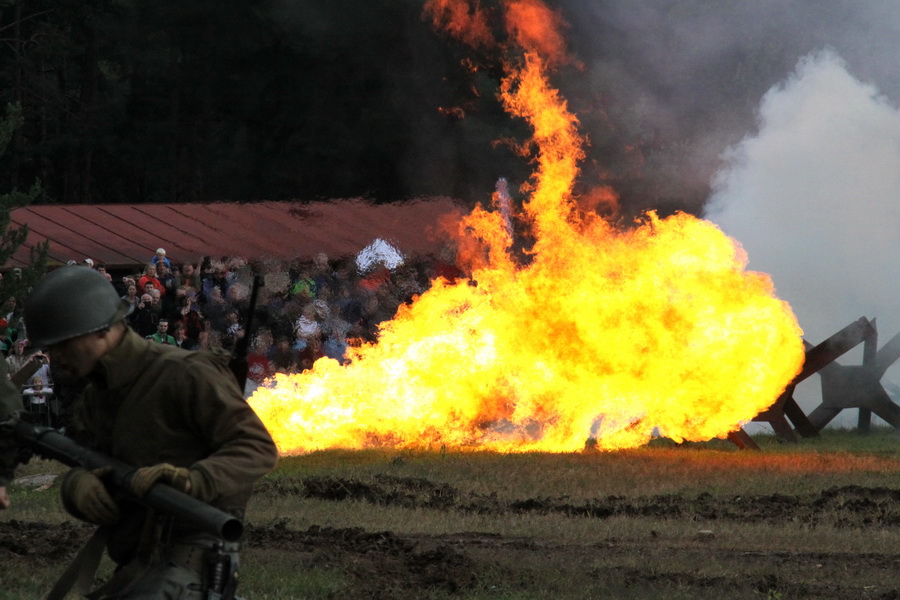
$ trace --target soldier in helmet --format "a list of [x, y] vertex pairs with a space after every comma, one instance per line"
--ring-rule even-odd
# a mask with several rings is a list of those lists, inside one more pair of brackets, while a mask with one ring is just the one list
[[[140, 498], [156, 482], [168, 484], [218, 508], [241, 515], [254, 483], [276, 465], [277, 451], [268, 431], [245, 401], [229, 368], [227, 353], [192, 352], [142, 339], [123, 321], [129, 307], [102, 274], [82, 266], [68, 266], [54, 270], [39, 281], [26, 301], [25, 319], [32, 344], [47, 351], [57, 371], [88, 383], [74, 406], [73, 426], [88, 434], [97, 449], [138, 468], [132, 480], [130, 493]], [[118, 490], [107, 488], [103, 472], [74, 468], [65, 475], [60, 488], [63, 505], [71, 515], [100, 526], [108, 554], [119, 566], [116, 575], [90, 597], [119, 599], [168, 598], [200, 599], [209, 597], [206, 553], [219, 541], [178, 518], [156, 515]]]

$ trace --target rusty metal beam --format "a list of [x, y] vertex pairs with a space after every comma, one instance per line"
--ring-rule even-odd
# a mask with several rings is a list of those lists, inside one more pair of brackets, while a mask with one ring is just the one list
[[728, 439], [741, 449], [760, 450], [759, 446], [756, 443], [742, 427], [736, 431], [728, 434]]

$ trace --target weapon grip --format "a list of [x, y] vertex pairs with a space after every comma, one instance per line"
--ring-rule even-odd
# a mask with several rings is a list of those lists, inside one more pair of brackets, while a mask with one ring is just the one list
[[[92, 470], [111, 465], [113, 482], [122, 489], [130, 491], [130, 481], [137, 469], [99, 452], [87, 449], [53, 429], [34, 425], [20, 419], [14, 427], [14, 436], [28, 445], [39, 455], [56, 460], [70, 466], [79, 466]], [[243, 534], [243, 522], [231, 515], [162, 483], [155, 483], [144, 497], [137, 500], [144, 505], [184, 520], [207, 532], [228, 542], [237, 542]]]

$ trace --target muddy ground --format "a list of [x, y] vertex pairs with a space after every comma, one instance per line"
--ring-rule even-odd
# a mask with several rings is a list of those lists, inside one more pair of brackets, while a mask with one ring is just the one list
[[[327, 528], [314, 526], [300, 532], [278, 522], [265, 526], [249, 526], [245, 548], [251, 560], [273, 550], [295, 557], [298, 568], [311, 567], [340, 570], [351, 583], [351, 596], [381, 600], [421, 597], [424, 589], [435, 597], [473, 597], [484, 591], [487, 570], [506, 591], [520, 585], [519, 597], [529, 597], [525, 587], [533, 566], [557, 563], [562, 572], [581, 564], [578, 576], [615, 590], [664, 590], [666, 596], [705, 598], [900, 598], [895, 574], [900, 572], [900, 556], [879, 550], [875, 541], [871, 552], [845, 552], [837, 547], [819, 552], [741, 550], [714, 544], [715, 531], [698, 531], [694, 539], [672, 539], [653, 531], [626, 539], [606, 538], [594, 544], [539, 543], [533, 540], [474, 532], [440, 536], [410, 536], [391, 531], [373, 532], [357, 528]], [[354, 500], [403, 507], [496, 514], [559, 514], [601, 520], [616, 516], [661, 519], [683, 519], [706, 523], [758, 523], [778, 527], [788, 523], [811, 527], [849, 528], [870, 533], [900, 525], [900, 490], [846, 486], [806, 495], [727, 496], [714, 498], [706, 494], [691, 498], [674, 495], [639, 497], [601, 497], [577, 505], [562, 499], [536, 498], [504, 502], [495, 497], [462, 493], [449, 486], [419, 479], [382, 476], [369, 481], [335, 478], [314, 478], [265, 481], [256, 492], [276, 496], [284, 494], [342, 502]], [[93, 529], [73, 522], [56, 525], [11, 520], [0, 527], [0, 558], [5, 566], [55, 564], [70, 558]], [[655, 557], [675, 552], [689, 564], [721, 566], [715, 570], [661, 568]], [[645, 596], [637, 592], [627, 597], [653, 597], [652, 591]], [[625, 597], [611, 590], [609, 597]]]

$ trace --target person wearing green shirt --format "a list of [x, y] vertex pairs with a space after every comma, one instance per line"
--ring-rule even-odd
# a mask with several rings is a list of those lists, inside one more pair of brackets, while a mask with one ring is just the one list
[[149, 339], [158, 343], [170, 345], [175, 345], [176, 341], [174, 337], [168, 334], [168, 328], [169, 324], [167, 319], [162, 318], [158, 321], [157, 332], [147, 337]]

